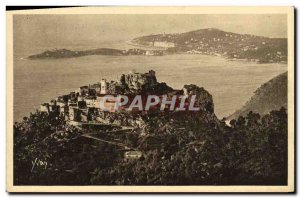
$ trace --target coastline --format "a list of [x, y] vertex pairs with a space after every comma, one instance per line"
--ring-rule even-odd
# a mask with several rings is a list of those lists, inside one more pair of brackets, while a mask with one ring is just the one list
[[[233, 61], [250, 62], [254, 62], [258, 64], [287, 64], [287, 61], [273, 62], [260, 62], [260, 60], [258, 59], [243, 59], [233, 58], [229, 58], [223, 55], [210, 54], [200, 53], [190, 53], [187, 51], [188, 52], [177, 53], [168, 53], [165, 55], [178, 54], [183, 54], [200, 55], [204, 55], [217, 57], [221, 57], [227, 60], [228, 61]], [[143, 48], [147, 48], [153, 50], [160, 50], [167, 51], [167, 48], [157, 47], [150, 46], [144, 45], [133, 41], [133, 40], [129, 40], [124, 42], [129, 45], [138, 47]]]

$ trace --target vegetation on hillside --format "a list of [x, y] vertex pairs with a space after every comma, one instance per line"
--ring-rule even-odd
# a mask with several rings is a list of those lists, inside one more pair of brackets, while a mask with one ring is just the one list
[[[52, 115], [36, 112], [21, 122], [14, 125], [14, 185], [234, 185], [284, 185], [287, 181], [287, 116], [285, 108], [276, 111], [272, 111], [263, 117], [256, 113], [249, 112], [247, 116], [232, 120], [230, 128], [221, 120], [217, 126], [213, 121], [204, 121], [189, 115], [183, 117], [179, 114], [170, 118], [167, 114], [163, 117], [153, 115], [146, 123], [145, 128], [135, 130], [131, 133], [118, 134], [118, 138], [126, 144], [143, 152], [142, 158], [135, 160], [125, 160], [123, 156], [124, 150], [117, 146], [85, 138], [81, 136], [84, 131], [65, 125], [61, 119]], [[35, 161], [40, 163], [33, 167]], [[147, 134], [142, 136], [142, 132]]]

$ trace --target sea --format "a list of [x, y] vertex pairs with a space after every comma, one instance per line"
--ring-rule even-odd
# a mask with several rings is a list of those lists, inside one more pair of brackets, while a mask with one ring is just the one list
[[[153, 70], [156, 72], [157, 80], [163, 82], [176, 89], [180, 89], [186, 84], [194, 84], [207, 90], [213, 97], [215, 112], [218, 118], [222, 118], [228, 116], [241, 107], [252, 96], [254, 91], [264, 83], [287, 70], [287, 64], [276, 63], [268, 64], [258, 64], [254, 62], [242, 61], [231, 61], [222, 57], [193, 54], [182, 54], [159, 56], [90, 56], [76, 58], [45, 60], [29, 60], [25, 58], [31, 55], [55, 48], [53, 46], [40, 46], [14, 52], [13, 75], [13, 89], [14, 93], [13, 104], [13, 111], [14, 121], [21, 121], [24, 116], [27, 116], [38, 109], [41, 103], [48, 102], [60, 95], [67, 94], [81, 86], [96, 83], [104, 78], [108, 80], [118, 80], [121, 74], [125, 74], [134, 71], [144, 73]], [[59, 49], [62, 48], [73, 50], [80, 50], [93, 49], [105, 47], [121, 49], [136, 48], [130, 45], [125, 41], [118, 41], [99, 45], [82, 45], [54, 46]]]

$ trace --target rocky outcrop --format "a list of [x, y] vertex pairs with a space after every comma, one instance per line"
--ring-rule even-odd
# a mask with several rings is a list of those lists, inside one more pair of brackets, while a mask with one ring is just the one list
[[161, 111], [159, 108], [148, 111], [125, 111], [105, 112], [101, 112], [98, 117], [103, 122], [110, 124], [115, 124], [125, 126], [130, 126], [139, 129], [140, 134], [149, 134], [153, 133], [159, 128], [165, 132], [176, 131], [178, 126], [173, 125], [172, 122], [183, 123], [188, 126], [190, 122], [198, 122], [204, 125], [208, 125], [214, 128], [219, 126], [220, 122], [219, 121], [214, 113], [214, 105], [212, 95], [202, 87], [192, 84], [188, 85], [184, 85], [182, 90], [174, 90], [165, 83], [161, 83], [157, 82], [154, 71], [149, 71], [149, 73], [142, 74], [138, 73], [132, 73], [122, 75], [118, 86], [125, 88], [125, 90], [129, 90], [130, 93], [143, 94], [147, 95], [152, 93], [158, 95], [164, 94], [169, 95], [176, 95], [181, 96], [183, 95], [187, 97], [187, 101], [191, 100], [191, 96], [195, 95], [194, 107], [200, 108], [198, 111]]
[[189, 84], [191, 85], [184, 85], [183, 90], [184, 94], [188, 96], [189, 95], [196, 95], [197, 100], [195, 101], [195, 105], [196, 107], [200, 107], [201, 110], [210, 113], [214, 113], [214, 107], [212, 95], [202, 87], [201, 88], [193, 84]]
[[147, 73], [141, 73], [131, 72], [128, 74], [123, 74], [120, 79], [121, 87], [122, 85], [126, 87], [127, 87], [134, 92], [139, 92], [151, 89], [151, 88], [157, 84], [157, 80], [155, 74], [156, 73], [152, 70], [151, 70]]
[[108, 93], [113, 94], [117, 93], [120, 94], [155, 94], [159, 95], [167, 93], [173, 90], [173, 89], [163, 82], [158, 82], [156, 78], [155, 71], [151, 70], [149, 72], [145, 73], [140, 73], [132, 71], [127, 74], [122, 74], [119, 81], [117, 82], [111, 81], [113, 82], [108, 83]]

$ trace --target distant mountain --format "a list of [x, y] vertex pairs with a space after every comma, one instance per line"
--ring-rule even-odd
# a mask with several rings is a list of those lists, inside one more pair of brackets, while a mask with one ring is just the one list
[[286, 62], [287, 58], [287, 38], [271, 38], [246, 34], [240, 34], [222, 31], [222, 30], [212, 28], [208, 28], [184, 33], [168, 34], [161, 34], [144, 36], [133, 39], [131, 43], [142, 45], [166, 48], [169, 53], [185, 53], [202, 54], [222, 56], [231, 59], [245, 59], [261, 63]]
[[277, 76], [264, 84], [254, 92], [254, 94], [250, 99], [241, 109], [237, 111], [227, 118], [229, 120], [238, 118], [240, 116], [246, 116], [250, 110], [251, 111], [258, 113], [262, 115], [266, 114], [273, 110], [278, 110], [282, 107], [288, 108], [287, 107], [287, 72], [286, 72]]

